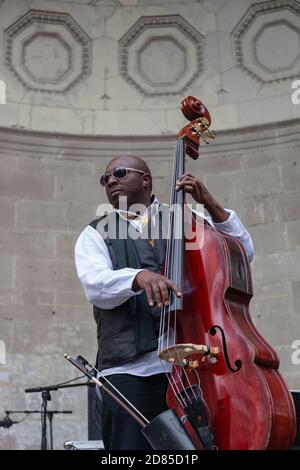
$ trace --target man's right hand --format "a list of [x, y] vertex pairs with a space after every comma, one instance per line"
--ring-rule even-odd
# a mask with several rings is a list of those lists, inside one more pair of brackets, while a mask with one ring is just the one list
[[169, 294], [168, 289], [172, 289], [177, 297], [181, 297], [181, 293], [178, 289], [175, 283], [171, 281], [163, 275], [149, 271], [144, 270], [138, 273], [135, 278], [133, 283], [132, 290], [144, 289], [146, 293], [148, 302], [150, 306], [153, 306], [156, 301], [158, 306], [159, 307], [165, 306], [169, 305]]

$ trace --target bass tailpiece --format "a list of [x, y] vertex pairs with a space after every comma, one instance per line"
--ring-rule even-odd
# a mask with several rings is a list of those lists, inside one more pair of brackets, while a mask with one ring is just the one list
[[202, 443], [205, 450], [215, 450], [214, 437], [210, 427], [208, 416], [208, 411], [201, 392], [198, 385], [195, 384], [190, 387], [185, 388], [185, 390], [179, 393], [178, 396], [181, 403], [185, 403], [184, 409], [185, 415], [184, 417], [187, 418], [199, 437]]

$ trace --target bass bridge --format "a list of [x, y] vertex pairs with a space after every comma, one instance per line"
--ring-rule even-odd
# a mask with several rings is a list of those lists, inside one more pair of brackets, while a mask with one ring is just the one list
[[[216, 362], [219, 355], [219, 347], [212, 347], [208, 345], [198, 345], [191, 343], [187, 343], [185, 344], [178, 344], [169, 347], [163, 350], [159, 353], [159, 357], [167, 362], [171, 363], [175, 365], [187, 367], [194, 369], [201, 366], [201, 363], [205, 363], [207, 359], [212, 363]], [[189, 358], [193, 355], [200, 355], [200, 364], [198, 360]]]

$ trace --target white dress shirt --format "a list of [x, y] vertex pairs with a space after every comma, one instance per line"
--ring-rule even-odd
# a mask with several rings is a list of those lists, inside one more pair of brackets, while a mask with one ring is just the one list
[[[122, 304], [134, 295], [139, 295], [141, 291], [136, 292], [132, 290], [132, 285], [136, 276], [142, 269], [125, 268], [114, 271], [106, 244], [98, 231], [89, 225], [81, 233], [75, 245], [75, 262], [77, 273], [87, 298], [92, 304], [100, 308], [107, 309], [111, 309]], [[135, 359], [123, 365], [104, 370], [101, 374], [105, 375], [125, 373], [140, 376], [147, 376], [168, 371], [172, 368], [168, 363], [163, 364], [157, 355], [157, 351], [152, 351], [142, 355]], [[211, 218], [197, 213], [206, 219], [208, 223], [217, 229], [237, 238], [243, 245], [250, 261], [253, 259], [253, 243], [250, 235], [236, 214], [233, 210], [226, 209], [229, 215], [225, 222], [219, 223], [213, 222]], [[142, 225], [141, 218], [137, 218], [129, 221], [138, 231], [142, 232]], [[158, 207], [158, 202], [156, 198], [153, 203], [146, 209], [152, 213], [153, 208]], [[121, 216], [123, 217], [123, 211], [118, 211]]]

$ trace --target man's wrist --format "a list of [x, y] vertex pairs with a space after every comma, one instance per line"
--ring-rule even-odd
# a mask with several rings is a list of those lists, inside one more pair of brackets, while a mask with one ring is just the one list
[[136, 275], [133, 280], [132, 285], [132, 291], [136, 292], [141, 290], [141, 289], [138, 284], [138, 280], [137, 279], [140, 274], [145, 271], [146, 271], [145, 269], [141, 269]]
[[220, 223], [224, 222], [228, 219], [229, 215], [227, 211], [226, 211], [210, 194], [204, 202], [204, 205], [206, 209], [210, 215], [213, 221], [213, 222]]

